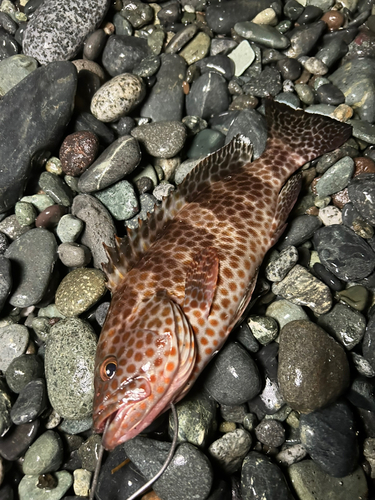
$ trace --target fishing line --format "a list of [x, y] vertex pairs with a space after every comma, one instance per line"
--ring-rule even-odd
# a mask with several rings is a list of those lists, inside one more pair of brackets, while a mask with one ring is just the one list
[[128, 496], [127, 500], [134, 500], [140, 495], [146, 491], [164, 472], [167, 468], [171, 461], [174, 455], [176, 447], [178, 435], [178, 418], [176, 409], [174, 404], [172, 402], [170, 405], [173, 417], [174, 423], [174, 432], [173, 439], [170, 450], [166, 459], [162, 467], [157, 474], [139, 489], [129, 497]]
[[[126, 500], [134, 500], [140, 495], [146, 491], [164, 472], [167, 468], [171, 461], [175, 453], [178, 435], [178, 418], [176, 409], [174, 404], [172, 402], [170, 405], [173, 417], [174, 425], [174, 433], [172, 442], [170, 450], [166, 459], [163, 465], [156, 475], [152, 478], [128, 498]], [[95, 470], [93, 480], [91, 486], [89, 500], [94, 500], [95, 492], [97, 486], [100, 469], [103, 456], [104, 452], [104, 447], [100, 445], [98, 456], [97, 464]], [[107, 419], [106, 425], [103, 434], [105, 433], [109, 424], [109, 419]]]

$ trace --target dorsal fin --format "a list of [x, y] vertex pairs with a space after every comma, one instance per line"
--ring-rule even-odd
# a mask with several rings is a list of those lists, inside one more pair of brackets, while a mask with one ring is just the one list
[[251, 161], [252, 153], [252, 147], [247, 138], [237, 135], [225, 146], [198, 162], [194, 168], [186, 177], [177, 190], [168, 197], [164, 198], [160, 206], [155, 205], [154, 212], [150, 213], [146, 221], [139, 220], [139, 227], [135, 229], [127, 229], [127, 235], [121, 239], [116, 237], [115, 248], [105, 247], [109, 262], [101, 265], [108, 278], [108, 287], [112, 292], [123, 278], [145, 254], [153, 243], [160, 237], [169, 221], [173, 219], [186, 204], [194, 200], [197, 195], [212, 183], [218, 181]]

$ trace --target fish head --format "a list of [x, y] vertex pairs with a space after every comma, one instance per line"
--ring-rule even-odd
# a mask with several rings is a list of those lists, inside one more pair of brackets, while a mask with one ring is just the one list
[[124, 323], [121, 329], [111, 327], [110, 311], [98, 343], [95, 368], [95, 389], [93, 418], [95, 432], [103, 433], [103, 446], [109, 450], [134, 437], [144, 429], [161, 413], [167, 409], [176, 396], [182, 389], [194, 366], [196, 354], [193, 331], [182, 310], [166, 293], [157, 293], [140, 305]]

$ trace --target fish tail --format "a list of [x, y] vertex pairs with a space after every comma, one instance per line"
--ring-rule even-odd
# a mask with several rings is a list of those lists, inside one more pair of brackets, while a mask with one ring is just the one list
[[267, 148], [275, 150], [287, 150], [294, 155], [298, 155], [298, 162], [301, 165], [337, 148], [338, 148], [350, 138], [353, 128], [349, 125], [323, 115], [308, 113], [301, 110], [294, 109], [284, 104], [276, 102], [271, 99], [267, 99], [266, 104], [266, 116], [268, 128], [268, 133]]

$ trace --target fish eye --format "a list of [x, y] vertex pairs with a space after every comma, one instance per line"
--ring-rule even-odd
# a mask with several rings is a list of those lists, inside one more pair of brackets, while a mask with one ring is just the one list
[[100, 370], [100, 375], [103, 381], [105, 381], [109, 380], [113, 378], [116, 372], [117, 368], [117, 361], [115, 357], [110, 357], [105, 360], [102, 364]]

